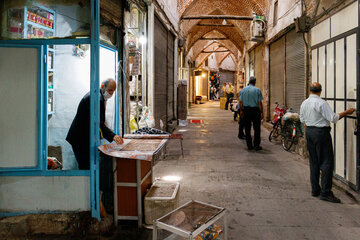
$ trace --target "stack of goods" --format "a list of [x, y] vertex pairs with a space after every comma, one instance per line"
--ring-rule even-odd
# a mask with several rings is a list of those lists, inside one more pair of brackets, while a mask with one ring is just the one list
[[194, 238], [196, 239], [194, 240], [215, 240], [222, 232], [222, 228], [221, 230], [220, 226], [214, 224], [210, 226]]
[[285, 121], [289, 120], [291, 121], [295, 121], [295, 122], [300, 120], [300, 117], [298, 113], [292, 112], [288, 112], [283, 116], [285, 117], [283, 117]]
[[136, 131], [131, 134], [140, 134], [144, 135], [153, 134], [159, 135], [157, 134], [171, 134], [154, 128], [148, 127], [143, 127]]

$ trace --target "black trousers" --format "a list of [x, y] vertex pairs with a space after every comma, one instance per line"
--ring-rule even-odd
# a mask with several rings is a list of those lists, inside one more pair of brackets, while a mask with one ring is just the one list
[[113, 213], [114, 199], [113, 195], [114, 191], [114, 184], [113, 186], [114, 180], [113, 163], [112, 158], [104, 154], [100, 153], [100, 159], [99, 180], [99, 188], [102, 192], [102, 201], [106, 210], [109, 213]]
[[79, 170], [89, 170], [90, 168], [90, 158], [89, 147], [87, 146], [78, 146], [72, 145], [72, 148], [76, 159], [78, 163], [78, 166]]
[[230, 101], [231, 100], [229, 99], [234, 97], [234, 94], [232, 93], [228, 94], [227, 95], [227, 101], [225, 106], [225, 110], [228, 110], [228, 106]]
[[[333, 172], [334, 168], [334, 161], [332, 140], [330, 132], [331, 128], [329, 127], [320, 128], [314, 127], [306, 127], [306, 133], [307, 147], [309, 152], [310, 172], [310, 179], [312, 190], [312, 192], [319, 192], [323, 196], [327, 196], [331, 194]], [[319, 184], [320, 172], [321, 170], [321, 189]]]
[[[244, 118], [245, 128], [246, 140], [248, 148], [255, 146], [259, 146], [261, 141], [260, 138], [261, 113], [258, 107], [245, 107], [243, 111], [244, 111]], [[252, 142], [251, 131], [251, 124], [253, 125], [254, 131], [254, 142]]]
[[240, 137], [245, 136], [244, 131], [245, 126], [245, 122], [244, 117], [239, 117], [239, 128], [238, 137]]

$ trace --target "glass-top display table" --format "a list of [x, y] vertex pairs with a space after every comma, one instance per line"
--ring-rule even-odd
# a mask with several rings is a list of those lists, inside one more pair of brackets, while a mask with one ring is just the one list
[[[198, 201], [192, 200], [164, 216], [154, 221], [153, 236], [153, 240], [163, 239], [168, 240], [182, 240], [187, 239], [192, 240], [215, 239], [219, 240], [222, 239], [227, 240], [227, 221], [225, 208], [223, 208], [208, 204]], [[220, 224], [221, 218], [223, 218], [223, 224]]]

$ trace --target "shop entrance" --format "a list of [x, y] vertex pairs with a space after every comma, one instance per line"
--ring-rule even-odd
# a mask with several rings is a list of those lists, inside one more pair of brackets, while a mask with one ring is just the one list
[[[47, 114], [48, 128], [47, 133], [48, 157], [56, 158], [61, 164], [61, 170], [77, 170], [77, 163], [71, 145], [66, 141], [66, 137], [72, 122], [77, 112], [78, 107], [81, 100], [90, 90], [90, 45], [80, 44], [82, 45], [53, 45], [52, 48], [48, 47], [47, 76], [47, 91], [48, 95], [47, 106]], [[117, 79], [116, 65], [117, 59], [117, 55], [115, 50], [101, 45], [100, 50], [100, 75], [99, 84], [108, 78]], [[105, 120], [108, 127], [117, 133], [119, 132], [119, 114], [116, 110], [119, 100], [118, 93], [121, 84], [117, 83], [117, 89], [113, 97], [108, 100], [106, 104], [106, 115]]]

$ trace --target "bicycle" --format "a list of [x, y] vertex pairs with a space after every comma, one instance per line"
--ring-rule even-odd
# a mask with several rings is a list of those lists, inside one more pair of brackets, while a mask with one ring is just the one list
[[298, 137], [302, 132], [300, 128], [299, 114], [294, 112], [291, 108], [286, 110], [286, 107], [280, 107], [277, 102], [274, 112], [273, 128], [269, 136], [269, 141], [278, 138], [279, 135], [281, 135], [281, 142], [284, 150], [289, 151], [293, 145], [297, 140]]
[[296, 141], [300, 131], [298, 130], [300, 130], [298, 126], [300, 121], [299, 120], [299, 114], [292, 111], [293, 110], [288, 110], [284, 115], [283, 117], [284, 123], [282, 130], [282, 136], [281, 140], [282, 144], [284, 150], [289, 151], [293, 145]]
[[284, 106], [280, 106], [276, 101], [275, 106], [275, 107], [273, 115], [273, 121], [271, 122], [273, 125], [273, 127], [268, 137], [270, 142], [274, 139], [279, 138], [277, 137], [281, 134], [282, 124], [281, 119], [284, 114], [286, 110], [286, 107]]

